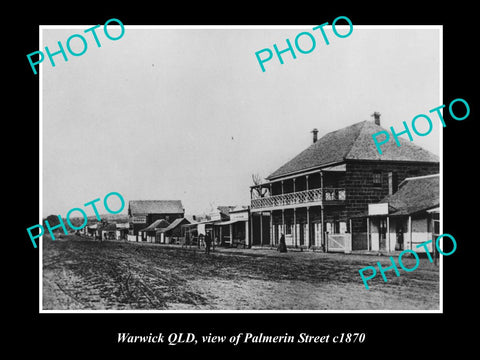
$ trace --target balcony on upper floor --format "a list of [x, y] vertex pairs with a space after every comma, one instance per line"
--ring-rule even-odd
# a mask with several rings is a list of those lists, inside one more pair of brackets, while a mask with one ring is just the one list
[[266, 210], [279, 210], [288, 208], [292, 208], [310, 206], [315, 206], [327, 204], [333, 205], [336, 204], [343, 204], [346, 199], [346, 193], [344, 188], [317, 188], [313, 189], [276, 195], [266, 195], [262, 197], [258, 195], [252, 196], [251, 203], [251, 211]]

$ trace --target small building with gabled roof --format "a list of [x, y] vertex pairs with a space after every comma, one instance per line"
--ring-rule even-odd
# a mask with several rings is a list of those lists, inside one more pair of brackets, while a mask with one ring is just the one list
[[186, 218], [176, 218], [172, 223], [165, 227], [160, 228], [156, 232], [156, 242], [165, 243], [174, 243], [181, 242], [185, 236], [185, 229], [187, 229], [183, 226], [192, 223]]
[[160, 229], [168, 227], [170, 224], [167, 220], [163, 219], [158, 219], [151, 224], [145, 228], [139, 230], [139, 234], [143, 241], [150, 242], [156, 242], [156, 232]]
[[146, 232], [142, 232], [139, 237], [139, 231], [146, 228], [158, 220], [166, 220], [169, 224], [178, 218], [184, 218], [184, 209], [181, 200], [131, 200], [129, 202], [128, 213], [130, 226], [128, 240], [133, 241], [147, 241], [147, 237]]

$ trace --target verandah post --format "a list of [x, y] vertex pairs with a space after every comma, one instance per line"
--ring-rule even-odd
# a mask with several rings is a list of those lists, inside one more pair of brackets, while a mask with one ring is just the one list
[[270, 213], [270, 225], [269, 223], [270, 231], [270, 245], [273, 246], [274, 244], [274, 239], [273, 222], [273, 210], [271, 210]]
[[409, 215], [408, 222], [409, 241], [410, 243], [410, 250], [412, 250], [412, 219], [411, 215]]
[[293, 227], [293, 231], [294, 245], [296, 249], [297, 247], [297, 233], [296, 228], [297, 230], [296, 215], [296, 208], [294, 208], [293, 211], [293, 222], [294, 222]]
[[261, 245], [263, 248], [263, 212], [264, 211], [260, 212], [260, 235]]
[[[294, 223], [293, 226], [293, 230], [292, 234], [294, 241], [294, 247], [297, 248], [297, 232], [296, 213], [296, 208], [294, 208], [293, 211], [293, 219]], [[293, 190], [294, 198], [294, 202], [295, 204], [298, 200], [296, 193], [296, 180], [297, 179], [293, 178]]]
[[324, 252], [328, 252], [328, 247], [326, 243], [325, 235], [324, 216], [324, 201], [325, 199], [324, 188], [323, 173], [320, 169], [319, 174], [320, 172], [320, 179], [321, 199], [321, 240], [324, 251]]
[[386, 238], [387, 244], [386, 248], [387, 252], [391, 252], [390, 243], [390, 220], [388, 215], [386, 218], [386, 232], [387, 230]]
[[311, 246], [310, 233], [310, 221], [309, 208], [308, 205], [306, 209], [307, 213], [307, 223], [306, 240], [307, 245], [308, 243], [308, 248], [312, 247]]
[[371, 249], [371, 243], [370, 226], [370, 219], [371, 218], [367, 217], [367, 250], [370, 251]]

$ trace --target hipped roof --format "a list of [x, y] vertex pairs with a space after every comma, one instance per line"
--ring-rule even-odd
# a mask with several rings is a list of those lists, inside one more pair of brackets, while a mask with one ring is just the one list
[[399, 137], [400, 148], [391, 136], [389, 141], [381, 146], [382, 155], [380, 155], [374, 142], [372, 135], [385, 129], [371, 121], [363, 121], [329, 133], [328, 133], [292, 159], [283, 165], [266, 178], [269, 180], [308, 169], [325, 166], [330, 164], [342, 162], [346, 160], [370, 160], [393, 161], [439, 162], [439, 160], [437, 156], [408, 140]]

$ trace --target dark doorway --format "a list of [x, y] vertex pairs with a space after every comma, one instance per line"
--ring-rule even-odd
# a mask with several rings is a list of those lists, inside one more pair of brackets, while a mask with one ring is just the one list
[[386, 218], [381, 218], [379, 221], [379, 250], [386, 250], [386, 235], [387, 229]]

